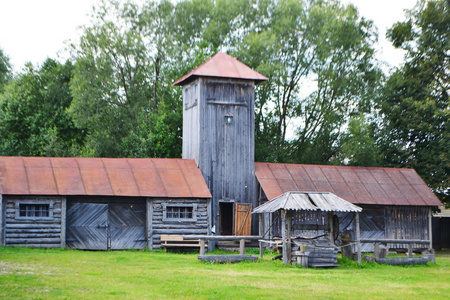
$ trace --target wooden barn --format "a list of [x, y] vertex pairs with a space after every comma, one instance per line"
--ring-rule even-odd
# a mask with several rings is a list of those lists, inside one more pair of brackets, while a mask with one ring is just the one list
[[[264, 203], [290, 191], [330, 192], [362, 208], [360, 219], [361, 239], [415, 240], [429, 241], [429, 244], [414, 244], [413, 248], [431, 248], [432, 234], [432, 208], [442, 204], [416, 172], [411, 169], [310, 165], [270, 163], [256, 163], [256, 175], [259, 186], [259, 202]], [[317, 236], [323, 234], [328, 222], [326, 214], [319, 212], [298, 212], [292, 217], [297, 227], [296, 236]], [[352, 213], [337, 213], [341, 233], [350, 235], [350, 239], [354, 240], [355, 224]], [[269, 237], [280, 236], [280, 223], [275, 216], [266, 216], [265, 231]], [[362, 251], [373, 251], [374, 244], [367, 243], [362, 245]], [[407, 245], [391, 244], [387, 245], [392, 248], [407, 248]]]
[[66, 247], [91, 250], [122, 249], [160, 249], [160, 234], [210, 234], [210, 223], [211, 195], [198, 168], [193, 160], [172, 159], [119, 159], [97, 158], [54, 158], [32, 157], [0, 157], [0, 225], [0, 245], [13, 246], [52, 247]]
[[[148, 159], [0, 157], [0, 244], [42, 247], [68, 247], [82, 249], [160, 249], [162, 234], [199, 235], [243, 235], [258, 234], [260, 228], [270, 238], [279, 234], [279, 225], [273, 215], [266, 215], [263, 229], [251, 214], [252, 209], [287, 192], [330, 192], [362, 208], [361, 227], [363, 237], [375, 237], [431, 240], [431, 207], [442, 205], [414, 170], [396, 169], [254, 163], [254, 86], [268, 79], [225, 53], [219, 53], [174, 83], [183, 88], [183, 148], [182, 159]], [[301, 212], [292, 218], [312, 234], [320, 233], [328, 218], [320, 212]], [[338, 213], [340, 229], [351, 234], [354, 229], [350, 214]]]

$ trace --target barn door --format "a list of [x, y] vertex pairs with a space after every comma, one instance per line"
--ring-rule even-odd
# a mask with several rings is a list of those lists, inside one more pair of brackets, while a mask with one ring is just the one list
[[236, 203], [235, 210], [235, 235], [238, 236], [246, 236], [251, 235], [251, 215], [252, 205], [247, 203]]
[[145, 208], [145, 204], [110, 204], [110, 226], [111, 242], [110, 249], [146, 249], [145, 226], [146, 217]]
[[67, 230], [66, 243], [68, 247], [72, 248], [90, 250], [107, 250], [108, 208], [108, 204], [86, 203], [69, 203], [67, 210]]

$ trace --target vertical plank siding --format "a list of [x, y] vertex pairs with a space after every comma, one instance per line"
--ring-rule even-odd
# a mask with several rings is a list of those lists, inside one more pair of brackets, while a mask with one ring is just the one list
[[[208, 199], [152, 199], [151, 204], [152, 213], [151, 218], [152, 226], [148, 236], [152, 236], [152, 242], [151, 249], [161, 249], [161, 234], [195, 235], [207, 235], [209, 232]], [[191, 222], [187, 221], [163, 220], [163, 203], [176, 205], [197, 204], [196, 216], [196, 220]]]
[[[212, 195], [213, 200], [211, 210], [214, 225], [219, 226], [219, 201], [229, 201], [237, 203], [250, 203], [256, 208], [256, 180], [254, 174], [254, 82], [245, 80], [210, 78], [199, 78], [190, 84], [184, 87], [183, 135], [183, 158], [191, 158], [195, 159], [203, 175]], [[225, 124], [225, 116], [232, 116], [232, 124]], [[256, 231], [257, 224], [252, 224]]]
[[[374, 239], [411, 239], [426, 240], [430, 239], [429, 230], [430, 207], [414, 206], [378, 206], [360, 205], [364, 209], [360, 214], [360, 222], [361, 238]], [[302, 211], [297, 211], [292, 214], [293, 229], [293, 236], [310, 237], [318, 236], [326, 232], [318, 227], [327, 225], [327, 218], [326, 213]], [[269, 232], [272, 234], [268, 238], [281, 237], [281, 217], [279, 212], [277, 212], [263, 218], [264, 233]], [[356, 240], [356, 231], [354, 219], [354, 214], [348, 213], [337, 213], [339, 221], [339, 229], [340, 233], [347, 232], [352, 240]], [[370, 243], [362, 243], [362, 252], [374, 252], [374, 244]], [[389, 248], [407, 249], [408, 245], [399, 243], [394, 244], [388, 244]], [[428, 248], [430, 245], [420, 244], [413, 244], [413, 249], [419, 249]], [[297, 229], [302, 226], [308, 227], [306, 230]], [[318, 229], [314, 229], [312, 225], [317, 225]]]
[[[39, 196], [35, 197], [23, 196], [3, 196], [4, 205], [5, 211], [3, 215], [5, 219], [4, 224], [4, 244], [7, 246], [17, 246], [40, 247], [52, 248], [61, 247], [63, 231], [62, 230], [62, 204], [65, 197], [51, 197]], [[53, 218], [44, 220], [34, 219], [16, 219], [16, 201], [34, 201], [38, 202], [47, 201], [51, 201], [53, 205]]]

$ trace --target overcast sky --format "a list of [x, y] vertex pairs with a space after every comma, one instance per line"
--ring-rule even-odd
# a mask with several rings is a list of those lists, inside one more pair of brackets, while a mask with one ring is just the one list
[[[65, 49], [65, 42], [72, 39], [76, 39], [80, 32], [77, 28], [82, 25], [88, 24], [92, 6], [100, 2], [100, 0], [0, 0], [0, 47], [9, 58], [16, 72], [20, 71], [26, 62], [31, 62], [35, 64], [40, 64], [47, 58], [68, 58]], [[385, 39], [386, 29], [396, 22], [404, 20], [404, 10], [413, 8], [417, 0], [342, 0], [343, 3], [354, 3], [358, 8], [361, 15], [374, 21], [379, 31], [379, 46], [377, 54], [380, 60], [384, 61], [391, 66], [396, 66], [402, 61], [403, 55], [402, 51], [394, 49]]]

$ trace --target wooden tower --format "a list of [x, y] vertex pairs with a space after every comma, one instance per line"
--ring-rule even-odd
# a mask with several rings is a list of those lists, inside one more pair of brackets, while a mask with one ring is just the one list
[[206, 181], [212, 195], [211, 219], [217, 235], [250, 235], [251, 209], [256, 206], [256, 181], [254, 171], [254, 94], [255, 85], [268, 79], [247, 66], [228, 55], [223, 53], [219, 53], [174, 83], [183, 87], [183, 141], [182, 158], [187, 159], [195, 159]]

